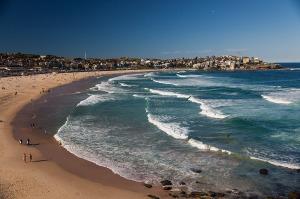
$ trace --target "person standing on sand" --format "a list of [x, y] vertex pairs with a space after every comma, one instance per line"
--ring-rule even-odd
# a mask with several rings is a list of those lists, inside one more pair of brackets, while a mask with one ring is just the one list
[[30, 145], [30, 139], [28, 137], [27, 142], [27, 143], [25, 144]]
[[23, 159], [26, 164], [26, 153], [23, 154]]
[[32, 154], [30, 152], [29, 157], [30, 162], [32, 162]]

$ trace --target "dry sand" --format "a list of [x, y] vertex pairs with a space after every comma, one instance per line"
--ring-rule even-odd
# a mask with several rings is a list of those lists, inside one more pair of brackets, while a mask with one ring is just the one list
[[[105, 71], [101, 72], [87, 72], [73, 73], [45, 74], [32, 76], [10, 77], [0, 78], [0, 199], [3, 198], [101, 198], [105, 199], [114, 198], [116, 199], [123, 198], [133, 199], [138, 198], [148, 198], [147, 194], [159, 195], [162, 198], [167, 198], [167, 192], [160, 191], [159, 186], [151, 189], [146, 188], [140, 183], [138, 183], [124, 179], [103, 168], [102, 172], [105, 172], [105, 176], [95, 181], [76, 174], [65, 169], [54, 161], [46, 161], [40, 162], [24, 163], [22, 159], [24, 152], [33, 154], [33, 156], [43, 159], [41, 152], [34, 147], [29, 147], [25, 145], [20, 145], [17, 140], [13, 138], [11, 123], [19, 111], [32, 100], [38, 99], [42, 95], [41, 91], [49, 89], [78, 80], [94, 76], [114, 74], [138, 72], [139, 71]], [[82, 173], [86, 172], [83, 169]]]

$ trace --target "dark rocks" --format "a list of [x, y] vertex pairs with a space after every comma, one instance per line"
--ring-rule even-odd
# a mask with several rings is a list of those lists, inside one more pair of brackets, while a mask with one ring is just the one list
[[186, 185], [186, 183], [182, 181], [178, 184], [182, 186]]
[[152, 199], [160, 199], [160, 198], [154, 195], [148, 194], [147, 196]]
[[150, 184], [144, 183], [144, 186], [147, 188], [152, 188], [152, 185]]
[[193, 171], [195, 173], [201, 173], [203, 171], [200, 169], [192, 168], [191, 171]]
[[290, 192], [288, 195], [288, 199], [300, 199], [300, 192], [296, 191], [292, 191], [294, 192]]
[[189, 197], [194, 198], [206, 196], [208, 196], [208, 194], [204, 192], [192, 191], [189, 195]]
[[160, 182], [162, 185], [163, 186], [172, 186], [173, 185], [171, 181], [169, 180], [164, 180]]
[[166, 190], [171, 190], [172, 188], [172, 186], [163, 186], [163, 189]]
[[268, 170], [264, 168], [262, 169], [260, 169], [259, 172], [261, 175], [268, 175]]
[[220, 197], [225, 197], [225, 193], [216, 192], [210, 191], [208, 192], [209, 196], [213, 197], [222, 198]]
[[169, 193], [169, 197], [170, 196], [174, 198], [179, 198], [179, 195], [175, 193]]

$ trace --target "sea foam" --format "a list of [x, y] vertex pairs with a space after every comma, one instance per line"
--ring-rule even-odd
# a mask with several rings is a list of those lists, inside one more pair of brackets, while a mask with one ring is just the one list
[[179, 77], [184, 78], [194, 78], [201, 77], [204, 75], [189, 75], [175, 74]]
[[134, 80], [141, 79], [137, 77], [141, 74], [129, 74], [127, 75], [123, 75], [111, 78], [108, 80], [109, 82], [113, 81], [128, 80]]
[[126, 87], [133, 87], [133, 85], [131, 85], [124, 83], [120, 83], [121, 86]]
[[[162, 122], [158, 117], [153, 115], [149, 113], [147, 114], [148, 120], [148, 121], [167, 134], [171, 136], [176, 139], [187, 139], [188, 137], [188, 132], [189, 132], [187, 128], [181, 127], [180, 124], [176, 123], [170, 123]], [[148, 112], [147, 109], [146, 112]]]
[[174, 81], [163, 80], [159, 80], [151, 78], [153, 79], [150, 79], [154, 82], [161, 84], [170, 85], [179, 86], [179, 84], [174, 82]]
[[180, 98], [186, 98], [186, 99], [190, 97], [189, 95], [182, 94], [174, 92], [169, 91], [165, 91], [154, 89], [147, 89], [145, 90], [149, 90], [151, 93], [160, 95], [164, 96], [168, 96]]
[[273, 165], [287, 168], [292, 169], [300, 169], [300, 165], [294, 164], [293, 163], [283, 162], [279, 161], [266, 158], [261, 158], [250, 156], [250, 159], [261, 161], [269, 163]]
[[262, 97], [263, 98], [268, 101], [273, 103], [280, 104], [291, 104], [292, 102], [288, 100], [283, 99], [278, 97], [267, 95], [261, 95]]
[[206, 144], [203, 143], [203, 142], [196, 140], [192, 138], [188, 140], [188, 143], [192, 146], [198, 148], [200, 150], [205, 151], [209, 151], [220, 152], [225, 153], [230, 155], [231, 154], [233, 153], [227, 150], [221, 149], [220, 149], [216, 147]]
[[95, 85], [95, 89], [96, 87], [98, 91], [101, 91], [109, 93], [123, 93], [126, 91], [122, 89], [114, 86], [113, 83], [107, 82], [102, 82], [99, 84]]
[[200, 104], [200, 108], [201, 110], [200, 114], [204, 115], [211, 118], [222, 119], [229, 117], [220, 111], [216, 110], [203, 101], [199, 99], [189, 95], [177, 93], [175, 92], [165, 91], [154, 89], [148, 89], [151, 93], [160, 95], [165, 96], [169, 96], [173, 97], [182, 98], [186, 99], [194, 103]]
[[90, 95], [89, 97], [81, 101], [77, 104], [77, 107], [82, 106], [88, 106], [96, 104], [102, 102], [108, 101], [115, 100], [115, 98], [109, 95]]

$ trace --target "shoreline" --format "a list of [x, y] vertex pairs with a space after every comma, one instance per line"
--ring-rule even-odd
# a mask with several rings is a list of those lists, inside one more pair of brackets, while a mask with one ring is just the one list
[[[6, 88], [0, 97], [1, 112], [0, 119], [0, 130], [6, 133], [0, 135], [0, 152], [5, 155], [0, 157], [1, 163], [6, 162], [0, 168], [0, 174], [2, 178], [0, 181], [0, 194], [4, 195], [4, 198], [12, 196], [15, 198], [40, 198], [41, 194], [45, 198], [61, 197], [68, 198], [81, 198], [80, 196], [88, 194], [90, 198], [98, 198], [102, 196], [105, 198], [148, 198], [146, 194], [157, 195], [164, 198], [169, 197], [167, 192], [162, 191], [161, 187], [146, 188], [142, 183], [128, 180], [114, 173], [107, 168], [99, 166], [86, 160], [84, 160], [72, 154], [62, 147], [60, 147], [54, 137], [50, 138], [31, 131], [30, 127], [22, 125], [18, 126], [14, 123], [15, 118], [19, 116], [24, 108], [34, 102], [45, 97], [44, 93], [49, 89], [53, 90], [58, 87], [76, 82], [76, 80], [82, 80], [87, 78], [111, 75], [121, 75], [131, 73], [153, 72], [153, 70], [135, 70], [133, 71], [126, 71], [98, 72], [71, 74], [46, 74], [33, 76], [19, 77], [8, 77], [0, 79], [1, 85]], [[21, 134], [27, 137], [31, 137], [33, 145], [29, 146], [19, 145], [16, 140]], [[22, 156], [23, 152], [32, 153], [34, 162], [30, 163], [22, 163]], [[29, 117], [23, 115], [23, 119], [28, 121]], [[27, 191], [35, 193], [26, 196]], [[36, 191], [37, 186], [42, 187]], [[12, 132], [17, 129], [17, 134]], [[78, 173], [82, 169], [82, 174]], [[28, 84], [32, 84], [31, 88]], [[41, 152], [39, 148], [43, 148]], [[52, 153], [54, 149], [54, 157]]]

